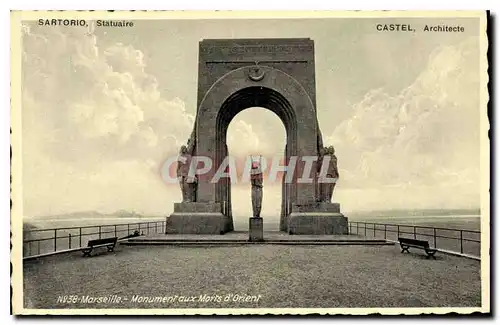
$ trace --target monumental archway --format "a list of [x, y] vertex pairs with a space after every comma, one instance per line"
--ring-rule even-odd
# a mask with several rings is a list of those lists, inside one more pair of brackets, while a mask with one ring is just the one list
[[[283, 182], [282, 194], [281, 207], [280, 230], [296, 234], [301, 233], [345, 233], [348, 224], [340, 213], [338, 204], [318, 203], [317, 185], [315, 181], [315, 162], [308, 176], [304, 174], [305, 161], [302, 157], [317, 156], [322, 143], [321, 134], [318, 127], [315, 104], [314, 59], [313, 41], [306, 39], [254, 39], [250, 40], [207, 40], [200, 42], [200, 49], [198, 91], [198, 107], [194, 130], [190, 139], [190, 154], [207, 158], [214, 163], [208, 172], [199, 175], [194, 202], [175, 203], [173, 214], [169, 218], [167, 224], [167, 232], [182, 233], [223, 233], [233, 230], [229, 177], [213, 182], [214, 175], [227, 155], [226, 135], [229, 124], [236, 114], [247, 108], [258, 106], [272, 110], [282, 121], [286, 130], [287, 138], [285, 162], [292, 156], [297, 156], [297, 162], [291, 183]], [[311, 182], [300, 182], [298, 178], [310, 176]]]

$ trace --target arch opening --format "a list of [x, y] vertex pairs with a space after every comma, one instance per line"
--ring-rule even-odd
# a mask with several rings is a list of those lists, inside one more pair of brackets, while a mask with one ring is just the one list
[[[284, 96], [278, 92], [269, 88], [260, 86], [253, 86], [244, 88], [234, 93], [224, 101], [217, 115], [216, 122], [216, 154], [215, 165], [219, 166], [229, 154], [227, 143], [227, 133], [229, 125], [236, 115], [247, 109], [254, 107], [261, 107], [272, 112], [282, 121], [286, 134], [285, 149], [284, 147], [282, 164], [287, 164], [291, 155], [296, 153], [297, 134], [295, 126], [297, 122], [296, 114], [292, 106]], [[290, 202], [294, 201], [296, 188], [293, 182], [289, 184], [285, 182], [286, 176], [281, 179], [281, 191], [280, 230], [286, 230], [286, 218], [290, 209]], [[233, 224], [233, 219], [231, 193], [231, 180], [228, 178], [222, 178], [218, 183], [216, 187], [216, 201], [222, 202], [224, 212], [231, 220], [231, 224]], [[232, 231], [234, 226], [230, 226]]]
[[[229, 97], [222, 105], [217, 116], [216, 125], [216, 152], [224, 152], [223, 146], [226, 144], [227, 130], [230, 123], [238, 113], [251, 107], [261, 107], [269, 110], [277, 115], [283, 123], [287, 134], [287, 149], [291, 152], [295, 151], [294, 145], [296, 142], [296, 132], [294, 126], [297, 122], [296, 116], [292, 107], [285, 97], [276, 91], [265, 87], [247, 87], [236, 92]], [[223, 161], [219, 158], [227, 156], [225, 154], [215, 158], [218, 166]]]
[[234, 229], [238, 231], [246, 231], [248, 227], [248, 216], [252, 215], [251, 193], [252, 189], [249, 177], [245, 175], [245, 170], [249, 170], [247, 164], [261, 156], [267, 169], [264, 174], [262, 207], [261, 215], [264, 219], [264, 231], [278, 231], [281, 211], [280, 203], [283, 195], [281, 184], [283, 173], [279, 172], [274, 176], [270, 176], [269, 167], [277, 161], [282, 164], [284, 159], [286, 140], [286, 130], [283, 122], [275, 113], [268, 109], [260, 107], [250, 107], [239, 112], [231, 121], [227, 129], [226, 142], [228, 150], [228, 155], [233, 160], [235, 171], [231, 175], [229, 193], [231, 200], [231, 210], [233, 215]]

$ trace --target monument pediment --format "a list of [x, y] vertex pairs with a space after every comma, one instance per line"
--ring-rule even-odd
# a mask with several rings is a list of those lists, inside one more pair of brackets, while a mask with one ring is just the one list
[[277, 62], [281, 61], [300, 62], [306, 62], [314, 59], [314, 44], [312, 40], [307, 38], [292, 39], [260, 39], [216, 40], [204, 40], [200, 42], [200, 56], [202, 60], [207, 63], [221, 63], [231, 61], [241, 62], [242, 61], [268, 61]]
[[261, 39], [205, 39], [199, 42], [198, 105], [209, 89], [218, 79], [235, 69], [251, 65], [259, 65], [271, 67], [281, 70], [297, 80], [304, 88], [315, 106], [316, 91], [315, 86], [314, 41], [308, 38], [265, 38]]

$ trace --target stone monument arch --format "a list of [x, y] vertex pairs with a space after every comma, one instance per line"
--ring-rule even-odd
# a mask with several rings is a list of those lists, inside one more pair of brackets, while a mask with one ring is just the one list
[[[230, 188], [231, 183], [228, 177], [213, 182], [214, 175], [228, 154], [226, 136], [229, 124], [238, 113], [250, 107], [260, 107], [268, 109], [277, 115], [283, 123], [286, 133], [285, 164], [292, 157], [298, 157], [291, 182], [286, 182], [283, 176], [282, 201], [275, 204], [281, 204], [280, 230], [295, 234], [347, 234], [347, 220], [340, 212], [339, 203], [318, 202], [319, 195], [315, 174], [316, 166], [314, 161], [309, 175], [304, 174], [308, 169], [304, 157], [318, 156], [319, 148], [323, 145], [316, 114], [314, 56], [314, 42], [309, 39], [220, 39], [215, 40], [202, 40], [199, 45], [198, 106], [194, 129], [190, 139], [191, 155], [208, 158], [213, 164], [208, 172], [198, 175], [195, 202], [174, 203], [174, 212], [167, 220], [167, 233], [202, 233], [221, 234], [233, 230]], [[310, 182], [300, 181], [300, 177], [310, 177]]]

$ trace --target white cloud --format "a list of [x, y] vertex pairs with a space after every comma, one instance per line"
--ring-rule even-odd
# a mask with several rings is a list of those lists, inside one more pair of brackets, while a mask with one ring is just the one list
[[[193, 127], [194, 116], [188, 113], [182, 100], [174, 96], [167, 98], [161, 94], [156, 78], [145, 71], [146, 63], [143, 53], [131, 46], [118, 43], [110, 46], [100, 45], [95, 35], [86, 30], [53, 28], [41, 29], [34, 26], [25, 26], [23, 38], [23, 87], [22, 91], [23, 131], [23, 177], [25, 185], [25, 213], [30, 214], [42, 214], [83, 209], [117, 210], [117, 206], [126, 205], [148, 212], [159, 213], [180, 196], [176, 189], [162, 189], [161, 177], [156, 173], [165, 157], [176, 154], [181, 144], [185, 143]], [[154, 187], [156, 195], [149, 193]], [[154, 204], [148, 204], [148, 200], [153, 200]]]
[[[416, 186], [429, 186], [430, 191], [434, 188], [446, 185], [455, 191], [463, 191], [476, 194], [468, 199], [467, 205], [473, 200], [479, 204], [479, 116], [486, 113], [479, 110], [479, 73], [477, 43], [475, 39], [470, 39], [456, 46], [444, 46], [437, 49], [430, 55], [427, 67], [412, 84], [395, 96], [390, 96], [381, 89], [374, 90], [366, 94], [364, 99], [352, 107], [353, 115], [338, 126], [332, 135], [327, 136], [325, 142], [334, 144], [338, 155], [343, 185], [348, 188], [375, 188], [398, 184], [410, 192]], [[450, 196], [448, 203], [452, 205], [459, 201]], [[389, 205], [396, 199], [387, 198]], [[464, 197], [459, 193], [454, 193], [454, 197]], [[433, 191], [432, 195], [444, 195]]]
[[260, 155], [270, 157], [274, 157], [275, 155], [282, 156], [284, 151], [285, 140], [286, 133], [283, 124], [275, 114], [264, 108], [250, 108], [239, 113], [229, 125], [227, 132], [227, 143], [231, 155], [241, 158], [251, 155]]
[[[173, 153], [178, 149], [174, 147], [158, 147], [165, 140], [174, 140], [176, 146], [185, 142], [191, 131], [194, 117], [186, 112], [183, 101], [178, 98], [165, 99], [161, 94], [155, 77], [145, 72], [146, 63], [142, 52], [130, 46], [119, 43], [106, 47], [100, 46], [95, 36], [84, 31], [67, 33], [57, 29], [38, 29], [34, 32], [33, 28], [25, 34], [23, 40], [24, 48], [23, 63], [24, 77], [23, 100], [32, 103], [23, 107], [23, 113], [27, 116], [43, 111], [43, 122], [38, 118], [32, 121], [46, 126], [45, 133], [53, 133], [55, 142], [44, 148], [50, 154], [56, 154], [62, 159], [68, 159], [67, 145], [79, 148], [70, 152], [81, 162], [91, 157], [103, 147], [116, 148], [107, 151], [104, 156], [100, 155], [98, 159], [142, 159], [146, 155], [157, 157], [166, 151]], [[27, 124], [24, 131], [29, 132], [32, 125]], [[30, 122], [29, 118], [23, 121]]]

